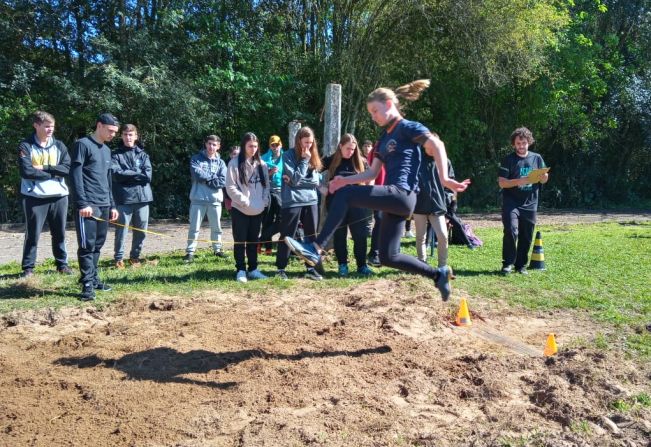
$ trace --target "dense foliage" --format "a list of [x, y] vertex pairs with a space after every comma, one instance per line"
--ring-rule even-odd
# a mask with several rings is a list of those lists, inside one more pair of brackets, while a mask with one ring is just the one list
[[481, 209], [498, 205], [497, 164], [509, 150], [508, 136], [515, 127], [527, 125], [538, 139], [534, 150], [542, 153], [553, 174], [543, 194], [543, 203], [557, 207], [579, 206], [648, 205], [651, 198], [651, 0], [405, 0], [397, 3], [378, 0], [119, 0], [1, 0], [0, 5], [0, 188], [11, 218], [20, 219], [17, 189], [16, 146], [31, 130], [29, 114], [39, 108], [57, 116], [57, 136], [70, 146], [76, 138], [89, 132], [98, 113], [108, 111], [137, 126], [154, 163], [155, 216], [164, 217], [184, 216], [187, 211], [189, 183], [187, 163], [207, 133], [219, 133], [226, 146], [237, 143], [242, 132], [255, 131], [264, 142], [272, 132], [286, 137], [287, 122], [297, 118], [321, 132], [325, 85], [332, 82], [343, 84], [343, 128], [364, 139], [379, 135], [365, 113], [364, 96], [377, 86], [395, 87], [417, 78], [432, 78], [432, 85], [423, 98], [406, 109], [407, 116], [422, 121], [442, 136], [458, 173], [474, 180], [462, 203]]

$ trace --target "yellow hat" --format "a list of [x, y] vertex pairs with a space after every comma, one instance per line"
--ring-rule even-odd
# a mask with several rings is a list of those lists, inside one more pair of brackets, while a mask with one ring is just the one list
[[269, 140], [269, 145], [272, 145], [277, 144], [282, 145], [282, 142], [280, 137], [276, 135], [272, 135]]

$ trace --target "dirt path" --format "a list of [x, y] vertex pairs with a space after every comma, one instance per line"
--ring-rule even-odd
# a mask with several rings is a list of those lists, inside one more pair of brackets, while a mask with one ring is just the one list
[[[616, 221], [623, 222], [636, 220], [641, 221], [651, 220], [651, 211], [632, 213], [619, 212], [615, 213], [609, 212], [563, 211], [565, 212], [540, 212], [538, 220], [540, 225], [556, 224], [561, 225], [567, 225]], [[151, 223], [149, 230], [162, 235], [149, 235], [145, 243], [143, 255], [166, 252], [185, 249], [185, 239], [187, 235], [187, 223], [171, 221], [160, 221]], [[24, 238], [23, 227], [19, 225], [4, 225], [0, 230], [0, 265], [13, 261], [20, 262]], [[474, 228], [497, 227], [501, 226], [500, 214], [492, 213], [472, 214], [461, 215], [462, 219]], [[49, 233], [44, 232], [39, 243], [38, 262], [52, 256], [50, 247], [51, 241]], [[67, 231], [67, 242], [69, 255], [73, 260], [76, 256], [77, 244], [74, 226]], [[111, 227], [105, 246], [102, 251], [103, 257], [113, 257], [114, 227]], [[229, 220], [224, 220], [222, 224], [224, 233], [222, 238], [226, 243], [233, 240]], [[205, 222], [200, 235], [200, 239], [209, 239], [209, 230]], [[131, 241], [131, 231], [127, 239], [127, 256]], [[200, 247], [208, 244], [202, 243]]]
[[[278, 290], [266, 294], [203, 292], [192, 299], [149, 296], [119, 302], [102, 312], [90, 307], [8, 315], [0, 319], [0, 445], [62, 446], [67, 445], [120, 446], [494, 446], [498, 445], [609, 446], [646, 446], [651, 432], [651, 412], [648, 408], [621, 414], [611, 408], [612, 401], [650, 392], [651, 363], [637, 364], [617, 353], [580, 347], [604, 330], [580, 315], [564, 313], [523, 315], [497, 304], [472, 303], [474, 326], [459, 329], [450, 324], [455, 305], [432, 300], [433, 284], [421, 278], [405, 276], [396, 280], [369, 281], [328, 295], [309, 289], [290, 294]], [[561, 353], [550, 360], [541, 356], [547, 332], [558, 332]], [[605, 416], [618, 433], [608, 431]], [[485, 337], [487, 331], [501, 337]]]

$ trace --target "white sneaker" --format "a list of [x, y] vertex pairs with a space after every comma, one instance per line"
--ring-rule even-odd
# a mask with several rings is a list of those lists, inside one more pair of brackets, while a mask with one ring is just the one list
[[243, 283], [244, 283], [248, 282], [247, 275], [245, 271], [241, 270], [239, 270], [236, 275], [236, 281]]
[[254, 270], [249, 272], [248, 273], [247, 275], [248, 279], [254, 280], [267, 279], [267, 276], [265, 275], [257, 269]]

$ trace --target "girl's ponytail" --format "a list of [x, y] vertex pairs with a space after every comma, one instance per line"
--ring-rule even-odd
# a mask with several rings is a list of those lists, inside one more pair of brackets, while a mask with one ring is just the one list
[[392, 101], [400, 110], [400, 98], [410, 102], [417, 100], [421, 96], [422, 92], [430, 86], [430, 79], [422, 79], [420, 80], [416, 80], [395, 89], [395, 93], [393, 90], [386, 88], [379, 88], [370, 93], [367, 98], [367, 103], [375, 101], [379, 102]]
[[416, 80], [402, 86], [398, 87], [395, 91], [397, 97], [402, 98], [410, 102], [418, 100], [424, 90], [430, 86], [430, 79], [422, 79], [420, 80]]

